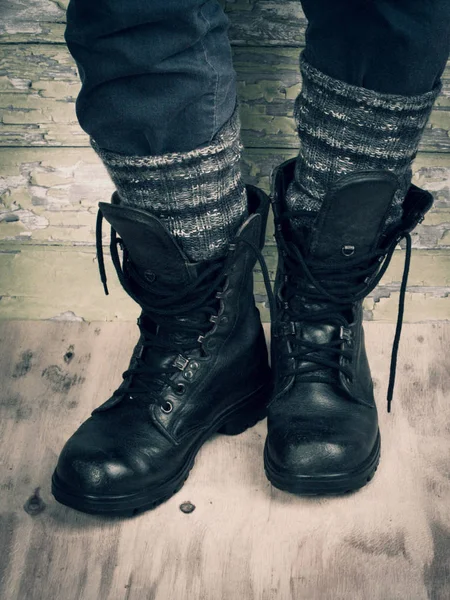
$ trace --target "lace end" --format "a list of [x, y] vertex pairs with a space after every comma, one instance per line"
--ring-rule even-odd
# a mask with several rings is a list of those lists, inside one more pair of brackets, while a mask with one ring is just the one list
[[391, 407], [396, 374], [396, 369], [401, 333], [402, 329], [407, 282], [410, 265], [412, 248], [411, 236], [408, 233], [404, 235], [406, 242], [405, 265], [400, 289], [398, 315], [391, 359], [390, 374], [387, 398], [387, 412], [391, 413]]
[[102, 241], [102, 224], [103, 216], [99, 208], [97, 215], [96, 230], [96, 246], [97, 256], [100, 278], [104, 289], [105, 295], [109, 295], [109, 291], [107, 285], [107, 280], [104, 259]]
[[390, 413], [393, 399], [394, 385], [395, 387], [396, 370], [397, 350], [395, 350], [391, 359], [391, 364], [389, 381], [387, 395], [387, 412]]

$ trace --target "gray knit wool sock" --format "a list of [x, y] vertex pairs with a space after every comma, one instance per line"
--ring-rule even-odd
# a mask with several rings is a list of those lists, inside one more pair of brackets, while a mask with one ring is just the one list
[[377, 170], [389, 170], [397, 175], [400, 185], [394, 197], [392, 207], [387, 219], [386, 226], [398, 221], [402, 214], [401, 205], [411, 181], [411, 163], [415, 156], [419, 142], [434, 102], [440, 90], [440, 85], [430, 92], [415, 96], [407, 96], [384, 94], [348, 84], [330, 77], [314, 68], [301, 56], [300, 65], [303, 81], [302, 90], [296, 100], [294, 113], [301, 144], [295, 171], [295, 178], [288, 188], [286, 201], [290, 210], [311, 211], [312, 215], [319, 211], [322, 201], [333, 182], [343, 175], [354, 171]]
[[186, 255], [193, 261], [211, 260], [224, 254], [229, 243], [248, 214], [246, 194], [240, 171], [240, 124], [237, 108], [229, 121], [221, 128], [209, 145], [184, 153], [172, 153], [159, 156], [127, 156], [101, 149], [91, 138], [91, 144], [105, 165], [116, 187], [122, 203], [137, 208], [144, 209], [161, 220], [175, 238]]

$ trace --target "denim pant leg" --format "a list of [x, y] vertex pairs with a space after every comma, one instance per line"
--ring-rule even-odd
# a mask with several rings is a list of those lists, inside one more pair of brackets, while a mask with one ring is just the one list
[[450, 42], [450, 0], [301, 0], [308, 23], [306, 38], [305, 58], [314, 67], [332, 77], [353, 85], [388, 94], [413, 95], [423, 94], [432, 90], [442, 74], [449, 54]]
[[78, 119], [81, 126], [98, 144], [101, 148], [129, 155], [159, 155], [171, 152], [186, 152], [208, 143], [233, 113], [236, 103], [236, 79], [232, 64], [231, 50], [227, 34], [228, 20], [217, 0], [71, 0], [67, 12], [66, 43], [77, 64], [82, 85], [76, 105]]

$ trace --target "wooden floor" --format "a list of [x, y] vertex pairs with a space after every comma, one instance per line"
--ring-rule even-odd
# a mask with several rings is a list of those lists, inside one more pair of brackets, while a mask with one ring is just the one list
[[[449, 600], [450, 583], [450, 324], [405, 325], [393, 413], [387, 416], [384, 402], [393, 326], [369, 322], [366, 327], [381, 420], [383, 448], [381, 465], [373, 482], [361, 491], [341, 498], [301, 499], [273, 489], [264, 476], [262, 458], [265, 422], [236, 438], [216, 437], [202, 448], [192, 473], [181, 492], [159, 508], [132, 519], [111, 520], [79, 513], [56, 503], [50, 492], [50, 478], [64, 441], [118, 383], [135, 339], [136, 329], [127, 323], [5, 322], [0, 325], [0, 352], [1, 394], [0, 599], [5, 600], [291, 600], [310, 599]], [[191, 502], [196, 509], [188, 515], [179, 509], [183, 502]]]

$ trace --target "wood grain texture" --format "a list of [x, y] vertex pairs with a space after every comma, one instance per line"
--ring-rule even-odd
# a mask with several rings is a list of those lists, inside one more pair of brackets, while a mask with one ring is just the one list
[[[74, 61], [65, 47], [34, 44], [20, 44], [2, 47], [0, 61], [0, 118], [3, 125], [0, 134], [0, 146], [89, 146], [88, 137], [78, 125], [75, 112], [75, 101], [80, 85]], [[298, 148], [298, 140], [293, 117], [294, 101], [301, 88], [301, 81], [298, 65], [298, 49], [271, 47], [256, 48], [250, 47], [242, 48], [236, 47], [232, 52], [238, 80], [238, 93], [241, 109], [243, 143], [247, 147]], [[450, 66], [443, 75], [443, 89], [433, 111], [422, 139], [420, 149], [429, 152], [450, 152]]]
[[[450, 596], [450, 483], [448, 463], [450, 448], [450, 374], [446, 357], [450, 341], [450, 323], [406, 326], [399, 356], [398, 378], [392, 415], [385, 413], [385, 396], [393, 325], [366, 324], [367, 342], [376, 389], [382, 436], [382, 460], [374, 481], [359, 492], [339, 498], [302, 499], [273, 489], [263, 474], [262, 453], [266, 430], [265, 422], [235, 438], [215, 437], [203, 447], [184, 489], [165, 504], [132, 520], [100, 518], [79, 513], [56, 503], [50, 492], [50, 478], [63, 443], [118, 384], [137, 334], [129, 324], [42, 323], [0, 323], [0, 370], [3, 379], [0, 394], [0, 449], [2, 460], [0, 507], [0, 598], [7, 600], [168, 600], [202, 599], [207, 600], [349, 600], [447, 600]], [[46, 508], [34, 517], [24, 511], [23, 506], [37, 488]], [[197, 508], [190, 515], [183, 514], [178, 507], [188, 500]]]

